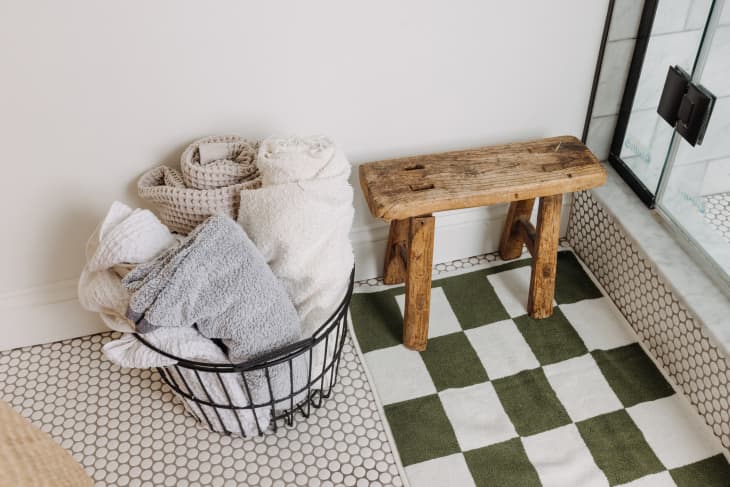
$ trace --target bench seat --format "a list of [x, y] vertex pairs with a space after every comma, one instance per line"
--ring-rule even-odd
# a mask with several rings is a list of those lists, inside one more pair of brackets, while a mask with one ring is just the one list
[[[406, 283], [406, 299], [403, 328], [404, 345], [415, 350], [424, 350], [427, 345], [435, 219], [434, 212], [505, 203], [511, 203], [500, 241], [499, 254], [505, 261], [519, 257], [525, 245], [533, 257], [530, 285], [527, 300], [528, 314], [538, 319], [551, 316], [555, 282], [555, 272], [562, 200], [562, 194], [593, 188], [605, 184], [606, 172], [592, 152], [574, 136], [561, 136], [531, 141], [386, 160], [362, 164], [359, 168], [360, 183], [370, 211], [374, 216], [391, 221], [384, 265], [384, 280], [386, 284]], [[534, 227], [530, 219], [536, 198], [539, 202], [537, 223]]]

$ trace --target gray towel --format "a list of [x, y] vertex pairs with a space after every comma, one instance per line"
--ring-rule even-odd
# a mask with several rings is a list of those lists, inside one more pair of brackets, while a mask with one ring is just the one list
[[[123, 279], [124, 286], [132, 293], [127, 316], [137, 324], [137, 331], [141, 333], [149, 332], [157, 327], [191, 327], [195, 325], [204, 336], [222, 341], [228, 349], [229, 358], [234, 364], [253, 359], [300, 339], [300, 326], [297, 313], [284, 287], [268, 266], [260, 253], [239, 225], [228, 216], [218, 215], [209, 218], [195, 229], [181, 245], [166, 252], [153, 261], [138, 266]], [[269, 392], [264, 370], [246, 374], [252, 401], [258, 404], [269, 401], [273, 392], [274, 401], [290, 395], [291, 387], [289, 366], [285, 363], [270, 368], [268, 372], [272, 388]], [[294, 360], [294, 388], [299, 389], [306, 385], [307, 368], [306, 358], [302, 355], [300, 360]], [[282, 403], [281, 408], [290, 406]]]

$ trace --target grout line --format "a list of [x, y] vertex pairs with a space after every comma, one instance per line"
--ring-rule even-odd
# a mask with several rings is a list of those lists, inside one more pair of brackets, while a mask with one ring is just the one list
[[635, 36], [631, 37], [623, 37], [610, 39], [607, 41], [607, 45], [608, 44], [615, 42], [618, 42], [632, 40], [634, 41], [638, 38]]
[[604, 118], [617, 117], [618, 115], [618, 113], [614, 113], [610, 114], [606, 114], [596, 115], [591, 117], [591, 120], [603, 119]]

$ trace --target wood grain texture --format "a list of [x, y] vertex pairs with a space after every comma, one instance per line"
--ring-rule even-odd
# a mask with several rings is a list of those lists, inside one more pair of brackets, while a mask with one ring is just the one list
[[387, 160], [363, 164], [359, 168], [359, 180], [372, 215], [388, 220], [399, 219], [440, 211], [516, 201], [594, 188], [605, 182], [606, 172], [588, 148], [573, 136], [561, 136], [533, 141]]
[[525, 219], [521, 219], [516, 222], [518, 234], [519, 234], [521, 239], [524, 243], [531, 255], [535, 255], [536, 251], [535, 249], [536, 237], [536, 231], [534, 227], [530, 221]]
[[412, 218], [409, 230], [408, 258], [403, 329], [403, 342], [406, 347], [419, 351], [425, 350], [427, 346], [430, 309], [431, 285], [431, 278], [434, 238], [435, 218], [431, 215]]
[[519, 222], [524, 220], [528, 222], [534, 206], [534, 198], [525, 200], [513, 201], [510, 205], [502, 234], [500, 240], [499, 250], [500, 256], [503, 260], [509, 260], [517, 258], [521, 255], [523, 246], [526, 242], [525, 237], [520, 230]]
[[394, 220], [390, 222], [389, 233], [384, 262], [384, 283], [389, 285], [402, 283], [406, 280], [407, 258], [407, 251], [409, 235], [410, 219], [403, 220]]
[[562, 194], [540, 198], [535, 240], [527, 308], [529, 316], [535, 319], [545, 318], [551, 316], [553, 309], [553, 299], [554, 295], [561, 208], [562, 204]]

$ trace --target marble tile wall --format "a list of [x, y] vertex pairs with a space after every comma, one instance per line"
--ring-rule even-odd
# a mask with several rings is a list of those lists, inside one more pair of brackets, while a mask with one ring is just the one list
[[593, 110], [593, 116], [598, 117], [618, 114], [626, 80], [628, 75], [630, 61], [634, 50], [635, 39], [608, 40], [605, 49], [601, 75], [598, 85]]
[[692, 165], [703, 180], [703, 184], [698, 188], [698, 197], [721, 193], [730, 192], [730, 142], [730, 2], [726, 2], [720, 20], [720, 25], [714, 33], [704, 70], [701, 77], [701, 83], [718, 97], [703, 143], [695, 148], [683, 143], [679, 145], [675, 165]]
[[[693, 9], [689, 12], [686, 26], [689, 28], [701, 28], [707, 17], [702, 17], [701, 12], [706, 11], [713, 0], [693, 0], [692, 5]], [[730, 8], [727, 3], [720, 17], [720, 25], [730, 25]]]
[[588, 132], [586, 143], [600, 160], [607, 160], [609, 153], [610, 147], [618, 116], [619, 109], [634, 47], [637, 32], [643, 6], [643, 1], [630, 0], [616, 0], [614, 6], [598, 84], [594, 100], [594, 105]]
[[703, 196], [714, 195], [724, 193], [730, 193], [727, 188], [727, 185], [730, 180], [730, 157], [710, 161], [707, 163], [701, 188], [701, 193]]
[[[656, 109], [662, 91], [669, 66], [678, 65], [688, 72], [692, 72], [692, 67], [702, 36], [702, 30], [692, 30], [674, 32], [662, 34], [654, 34], [650, 37], [645, 56], [642, 70], [634, 100], [634, 110]], [[660, 1], [657, 12], [661, 11], [664, 2]], [[660, 121], [658, 116], [655, 121]]]

